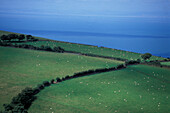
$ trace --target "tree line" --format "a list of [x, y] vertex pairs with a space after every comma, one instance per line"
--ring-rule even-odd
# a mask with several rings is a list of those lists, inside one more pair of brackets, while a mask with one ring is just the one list
[[46, 46], [42, 45], [39, 47], [33, 45], [25, 44], [16, 44], [15, 42], [15, 44], [4, 42], [0, 42], [0, 46], [10, 47], [21, 48], [27, 49], [38, 50], [47, 51], [54, 52], [63, 53], [65, 50], [59, 46], [58, 47], [56, 46], [52, 48], [50, 46]]
[[27, 41], [38, 41], [38, 39], [36, 39], [31, 35], [27, 35], [21, 34], [17, 35], [19, 34], [7, 34], [9, 35], [4, 35], [0, 36], [0, 39], [3, 41], [14, 41], [18, 40], [19, 42], [24, 40]]

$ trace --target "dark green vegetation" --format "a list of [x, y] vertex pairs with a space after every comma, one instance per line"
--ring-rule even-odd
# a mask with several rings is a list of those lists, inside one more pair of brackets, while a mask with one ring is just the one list
[[150, 59], [151, 56], [153, 56], [149, 53], [144, 53], [146, 54], [142, 54], [141, 57], [145, 60]]
[[134, 113], [144, 112], [149, 113], [168, 113], [170, 110], [169, 106], [170, 104], [169, 95], [170, 91], [169, 86], [170, 88], [170, 75], [169, 77], [170, 70], [162, 68], [142, 65], [135, 65], [121, 70], [88, 76], [74, 79], [57, 84], [55, 84], [50, 87], [43, 90], [37, 95], [38, 97], [29, 110], [29, 112], [39, 113], [40, 112], [44, 113], [48, 112], [69, 113], [81, 112], [86, 113], [105, 113], [112, 112], [129, 113], [127, 112]]
[[5, 40], [5, 42], [9, 41], [7, 42], [16, 41], [14, 42], [19, 41], [17, 42], [26, 41], [38, 41], [38, 39], [35, 39], [32, 35], [28, 35], [20, 34], [19, 35], [17, 34], [11, 33], [13, 34], [4, 35], [0, 36], [0, 41], [1, 39], [4, 43]]
[[[0, 29], [0, 36], [5, 35], [14, 34], [19, 35], [23, 35], [23, 34], [11, 32], [5, 31], [1, 31]], [[49, 40], [44, 38], [39, 37], [34, 37], [35, 39], [42, 40]], [[26, 34], [24, 34], [24, 35], [26, 39]], [[25, 39], [25, 41], [26, 41], [26, 40]]]
[[8, 113], [8, 112], [11, 113], [27, 113], [27, 109], [31, 106], [32, 102], [36, 99], [36, 96], [34, 94], [34, 90], [31, 88], [24, 88], [26, 89], [22, 90], [22, 92], [17, 95], [18, 96], [12, 98], [12, 100], [10, 104], [5, 104], [3, 105], [5, 109], [5, 113], [7, 112]]
[[5, 41], [1, 42], [0, 41], [0, 46], [8, 47], [19, 48], [29, 49], [36, 50], [47, 51], [54, 52], [63, 53], [64, 51], [64, 49], [60, 47], [56, 47], [52, 48], [50, 46], [46, 46], [42, 45], [41, 47], [33, 46], [35, 45], [21, 44], [16, 44], [15, 42], [15, 44], [7, 42], [3, 42]]

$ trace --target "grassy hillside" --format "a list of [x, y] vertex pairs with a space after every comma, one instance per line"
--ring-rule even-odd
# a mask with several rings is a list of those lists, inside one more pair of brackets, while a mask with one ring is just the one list
[[0, 83], [0, 109], [2, 108], [2, 104], [10, 102], [12, 97], [19, 93], [21, 90], [28, 86], [34, 87], [39, 83], [41, 83], [46, 80], [50, 80], [57, 77], [60, 77], [73, 74], [73, 73], [87, 70], [92, 69], [109, 67], [114, 66], [123, 62], [92, 57], [80, 56], [69, 54], [56, 53], [39, 51], [29, 50], [17, 48], [0, 47], [0, 78], [1, 76]]
[[170, 66], [170, 62], [161, 62], [162, 65], [165, 65]]
[[169, 86], [170, 88], [170, 70], [161, 68], [142, 65], [137, 65], [135, 66], [131, 66], [125, 69], [117, 71], [100, 74], [95, 74], [97, 75], [83, 77], [70, 80], [57, 84], [52, 85], [51, 87], [47, 88], [38, 94], [38, 98], [33, 104], [29, 110], [29, 112], [37, 113], [41, 112], [42, 113], [52, 112], [53, 113], [57, 112], [58, 113], [76, 113], [80, 112], [87, 113], [111, 113], [115, 112], [124, 113], [168, 113], [170, 110], [169, 105], [170, 107], [170, 102], [169, 97], [170, 91]]
[[[27, 42], [27, 44], [29, 44], [40, 47], [41, 45], [52, 46], [50, 47], [59, 46], [63, 48], [68, 51], [74, 51], [83, 53], [87, 53], [106, 56], [112, 57], [121, 58], [132, 60], [141, 59], [141, 54], [137, 53], [136, 53], [120, 50], [107, 48], [92, 46], [79, 44], [67, 43], [52, 41], [41, 41], [37, 42]], [[152, 56], [150, 60], [161, 60], [164, 58], [153, 56]]]
[[[63, 42], [59, 41], [55, 41], [49, 40], [50, 41], [45, 41], [31, 42], [27, 42], [25, 43], [40, 47], [42, 45], [47, 45], [52, 47], [57, 46], [59, 46], [63, 48], [68, 51], [74, 51], [84, 53], [88, 53], [93, 54], [106, 56], [120, 58], [128, 59], [130, 60], [141, 59], [140, 55], [142, 54], [126, 51], [120, 50], [108, 48], [94, 46], [79, 44]], [[152, 56], [150, 60], [160, 60], [164, 59], [164, 58], [153, 56]], [[11, 32], [1, 31], [0, 30], [0, 35], [4, 34], [8, 34]], [[48, 39], [38, 37], [34, 37], [42, 40], [46, 40]]]
[[[30, 113], [45, 113], [49, 112], [70, 113], [81, 112], [102, 113], [115, 112], [126, 113], [130, 112], [135, 113], [144, 112], [151, 113], [167, 113], [170, 109], [169, 110], [170, 103], [169, 99], [170, 89], [168, 88], [170, 85], [170, 70], [168, 69], [143, 65], [135, 65], [122, 70], [111, 72], [82, 77], [62, 82], [58, 84], [54, 84], [49, 87], [44, 89], [37, 95], [38, 99], [34, 102], [29, 110]], [[101, 58], [89, 57], [75, 54], [63, 53], [58, 53], [42, 51], [31, 50], [18, 48], [0, 47], [0, 94], [0, 111], [2, 108], [2, 104], [11, 102], [12, 97], [16, 96], [21, 90], [28, 86], [33, 87], [42, 82], [48, 80], [58, 77], [62, 77], [67, 75], [71, 75], [75, 73], [91, 69], [110, 67], [123, 63], [123, 62]], [[105, 56], [129, 59], [130, 60], [141, 58], [139, 53], [136, 53], [108, 48], [92, 46], [88, 45], [77, 44], [48, 40], [50, 41], [26, 42], [27, 43], [36, 46], [47, 45], [52, 47], [59, 46], [63, 48], [67, 51], [74, 51], [83, 53], [87, 53]], [[150, 60], [162, 60], [163, 58], [152, 56]], [[5, 34], [10, 34], [11, 32], [0, 31], [0, 35]], [[46, 40], [47, 39], [36, 37], [42, 40]]]

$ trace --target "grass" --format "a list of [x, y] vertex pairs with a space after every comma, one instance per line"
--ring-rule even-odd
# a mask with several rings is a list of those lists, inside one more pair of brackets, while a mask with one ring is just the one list
[[7, 103], [9, 103], [14, 96], [18, 94], [21, 90], [28, 86], [33, 87], [39, 83], [41, 83], [46, 80], [50, 80], [57, 77], [62, 77], [68, 75], [72, 75], [73, 73], [87, 70], [92, 69], [110, 67], [114, 66], [123, 62], [112, 60], [83, 56], [74, 55], [70, 54], [62, 53], [57, 53], [41, 51], [29, 50], [17, 48], [1, 47], [0, 48], [0, 78], [1, 76], [0, 83], [0, 109], [2, 109], [2, 104]]
[[[37, 42], [27, 42], [27, 44], [29, 44], [40, 47], [42, 45], [44, 45], [52, 47], [52, 48], [56, 46], [59, 46], [63, 48], [67, 51], [74, 51], [84, 53], [93, 54], [105, 56], [120, 58], [129, 59], [127, 60], [132, 60], [141, 59], [141, 54], [127, 51], [120, 50], [108, 48], [99, 47], [95, 46], [86, 45], [78, 44], [68, 43], [53, 41], [41, 41]], [[149, 59], [152, 60], [163, 60], [164, 58], [153, 56]]]
[[[107, 56], [111, 57], [122, 58], [126, 59], [131, 60], [141, 59], [141, 54], [139, 53], [137, 53], [126, 51], [114, 49], [102, 47], [100, 47], [88, 45], [79, 44], [66, 42], [58, 41], [49, 40], [50, 41], [46, 41], [32, 42], [27, 42], [25, 43], [40, 47], [42, 45], [47, 45], [52, 47], [56, 46], [60, 46], [66, 50], [69, 51], [74, 51], [83, 53], [87, 53], [99, 55]], [[153, 56], [149, 59], [152, 60], [162, 60], [165, 58], [154, 56]], [[0, 35], [5, 34], [9, 34], [12, 32], [0, 31]], [[48, 40], [48, 39], [43, 38], [39, 37], [34, 37], [42, 40]], [[16, 34], [18, 34], [17, 32]]]
[[[98, 74], [90, 76], [83, 77], [65, 81], [59, 84], [55, 84], [43, 90], [38, 94], [38, 98], [33, 104], [29, 110], [30, 113], [48, 113], [46, 112], [73, 113], [79, 112], [88, 113], [90, 112], [95, 113], [112, 112], [129, 113], [139, 113], [143, 112], [152, 113], [166, 113], [170, 111], [170, 103], [169, 99], [170, 89], [169, 90], [170, 84], [170, 70], [168, 69], [143, 65], [138, 65], [134, 66], [131, 66], [125, 69], [117, 71]], [[0, 110], [3, 109], [2, 104], [11, 102], [12, 97], [16, 96], [22, 89], [29, 86], [34, 87], [38, 84], [46, 80], [50, 80], [57, 77], [62, 77], [67, 75], [71, 75], [74, 73], [91, 69], [110, 67], [123, 63], [119, 61], [77, 55], [64, 53], [57, 53], [41, 51], [29, 50], [18, 48], [0, 47], [0, 94]], [[74, 51], [84, 53], [88, 53], [106, 56], [129, 59], [130, 60], [134, 60], [140, 58], [141, 54], [125, 51], [101, 47], [86, 45], [69, 43], [57, 41], [52, 41], [25, 42], [28, 44], [31, 44], [36, 46], [47, 45], [52, 47], [56, 46], [60, 46], [68, 51]], [[150, 60], [160, 60], [165, 59], [160, 57], [152, 56]], [[11, 32], [0, 31], [0, 35], [5, 34], [10, 34]], [[42, 40], [46, 40], [46, 39], [38, 37], [34, 37]]]
[[38, 94], [38, 98], [33, 104], [29, 110], [29, 112], [40, 113], [38, 112], [45, 113], [77, 113], [81, 112], [86, 113], [111, 113], [115, 112], [124, 113], [168, 113], [170, 110], [169, 105], [170, 107], [170, 102], [169, 98], [170, 91], [169, 86], [170, 88], [170, 70], [162, 68], [142, 65], [135, 65], [122, 70], [93, 75], [74, 79], [62, 82], [62, 83], [52, 85], [52, 86], [47, 88]]
[[170, 62], [161, 62], [162, 65], [166, 65], [170, 66]]

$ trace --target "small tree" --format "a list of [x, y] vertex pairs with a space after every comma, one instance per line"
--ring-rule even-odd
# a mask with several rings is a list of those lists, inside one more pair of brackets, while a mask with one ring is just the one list
[[50, 83], [48, 81], [44, 81], [43, 84], [45, 86], [50, 86]]
[[10, 34], [8, 35], [9, 41], [13, 39], [18, 39], [18, 35], [16, 34]]
[[8, 36], [4, 35], [3, 35], [0, 37], [2, 41], [8, 40]]
[[55, 81], [53, 78], [50, 82], [52, 83], [50, 84], [54, 84], [54, 80]]
[[141, 55], [142, 59], [146, 60], [150, 58], [152, 55], [150, 53], [146, 53]]
[[52, 51], [52, 48], [50, 46], [46, 46], [44, 47], [46, 51]]
[[32, 35], [26, 35], [27, 42], [28, 41], [31, 39], [32, 39]]
[[57, 82], [61, 82], [62, 80], [58, 77], [56, 78]]
[[43, 45], [41, 45], [40, 49], [43, 50], [45, 49], [45, 46]]
[[22, 34], [18, 36], [18, 40], [20, 41], [24, 39], [25, 39], [25, 35]]

